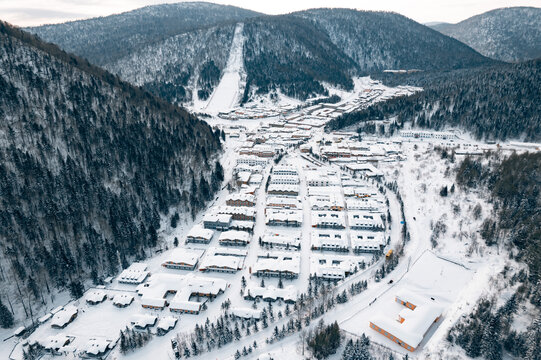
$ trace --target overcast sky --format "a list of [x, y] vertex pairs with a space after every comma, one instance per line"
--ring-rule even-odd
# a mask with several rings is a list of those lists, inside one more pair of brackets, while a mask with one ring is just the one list
[[[333, 7], [354, 8], [364, 10], [383, 10], [397, 12], [422, 23], [440, 21], [455, 23], [477, 14], [496, 8], [515, 6], [540, 6], [541, 0], [377, 0], [276, 0], [219, 0], [211, 2], [233, 5], [254, 10], [268, 14], [281, 14], [309, 8], [326, 7]], [[162, 3], [172, 3], [180, 1], [146, 0], [0, 0], [0, 19], [21, 26], [28, 26], [59, 22], [108, 15], [138, 8], [143, 6]]]

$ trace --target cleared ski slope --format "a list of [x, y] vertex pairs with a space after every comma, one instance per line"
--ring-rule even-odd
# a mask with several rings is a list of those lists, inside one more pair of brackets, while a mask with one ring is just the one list
[[244, 70], [243, 55], [244, 38], [243, 31], [244, 23], [239, 23], [236, 27], [227, 64], [219, 84], [214, 91], [205, 109], [207, 112], [217, 114], [218, 112], [228, 110], [234, 107], [240, 99], [241, 79], [241, 75]]

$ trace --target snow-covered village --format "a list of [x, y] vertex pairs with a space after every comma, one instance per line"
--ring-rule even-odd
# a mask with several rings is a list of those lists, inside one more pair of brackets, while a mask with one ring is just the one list
[[[430, 74], [420, 66], [400, 68], [389, 62], [376, 74], [356, 72], [347, 86], [325, 77], [305, 96], [293, 96], [290, 88], [258, 83], [252, 72], [255, 42], [259, 47], [280, 26], [278, 21], [256, 31], [249, 17], [214, 4], [188, 3], [181, 8], [196, 19], [201, 9], [222, 14], [224, 23], [212, 20], [226, 29], [196, 28], [164, 41], [158, 48], [123, 48], [127, 55], [113, 63], [103, 60], [104, 68], [120, 75], [117, 79], [79, 59], [31, 42], [19, 53], [0, 52], [0, 64], [36, 62], [33, 51], [48, 52], [61, 60], [51, 66], [52, 79], [65, 64], [76, 64], [82, 82], [77, 88], [93, 89], [98, 80], [111, 84], [104, 93], [78, 98], [73, 87], [59, 86], [69, 103], [49, 99], [42, 113], [52, 118], [51, 104], [77, 118], [79, 111], [88, 112], [91, 123], [100, 109], [99, 101], [127, 91], [126, 100], [118, 109], [104, 104], [104, 119], [126, 111], [129, 117], [152, 119], [142, 125], [94, 123], [95, 131], [80, 131], [91, 155], [77, 158], [70, 156], [86, 146], [47, 138], [57, 131], [70, 136], [75, 126], [56, 119], [60, 130], [46, 130], [48, 125], [34, 125], [44, 132], [47, 144], [32, 146], [25, 155], [1, 155], [0, 180], [1, 204], [39, 195], [39, 184], [51, 180], [53, 185], [40, 188], [45, 192], [65, 184], [54, 176], [81, 177], [79, 190], [69, 186], [65, 201], [59, 196], [38, 206], [30, 201], [0, 213], [0, 222], [17, 242], [0, 246], [0, 357], [11, 360], [46, 359], [235, 359], [271, 360], [286, 359], [375, 360], [436, 359], [538, 359], [541, 344], [539, 258], [539, 162], [541, 150], [537, 125], [524, 125], [525, 135], [515, 136], [515, 125], [445, 123], [443, 118], [470, 105], [425, 80], [456, 77], [453, 73]], [[193, 79], [187, 69], [198, 69], [203, 59], [190, 42], [217, 41], [213, 63]], [[21, 239], [36, 241], [53, 232], [55, 241], [26, 253]], [[39, 170], [29, 157], [42, 155], [55, 147], [49, 170]], [[149, 7], [139, 21], [161, 16], [164, 24], [175, 10]], [[17, 181], [1, 178], [18, 165], [27, 191], [9, 187]], [[15, 37], [14, 44], [27, 38], [0, 22], [0, 39]], [[0, 131], [1, 144], [23, 132], [13, 123]], [[28, 212], [37, 214], [36, 231], [17, 235], [22, 225], [34, 224]], [[63, 230], [85, 245], [67, 250]], [[76, 214], [93, 213], [92, 217], [68, 215], [72, 199], [82, 202]], [[11, 150], [38, 142], [22, 135], [20, 144], [5, 146]], [[44, 36], [60, 36], [51, 28], [29, 28]], [[425, 93], [446, 100], [417, 104]], [[47, 222], [60, 223], [63, 215], [74, 224], [48, 228]], [[176, 56], [194, 61], [192, 65], [171, 65]], [[103, 175], [103, 194], [90, 186]], [[459, 90], [472, 85], [465, 81], [460, 73], [456, 78]], [[173, 56], [176, 42], [189, 49]], [[158, 92], [164, 100], [155, 100], [142, 91]], [[477, 100], [477, 112], [493, 107]], [[85, 20], [71, 29], [81, 36]], [[98, 158], [99, 175], [91, 175], [94, 162]], [[123, 135], [124, 125], [139, 135]], [[0, 116], [8, 114], [0, 97]], [[182, 76], [182, 91], [172, 89]], [[121, 196], [126, 190], [134, 196], [128, 201]], [[166, 71], [155, 64], [170, 61]], [[299, 45], [302, 51], [314, 51], [310, 46]], [[92, 106], [76, 107], [87, 100]], [[215, 55], [224, 46], [224, 56]]]

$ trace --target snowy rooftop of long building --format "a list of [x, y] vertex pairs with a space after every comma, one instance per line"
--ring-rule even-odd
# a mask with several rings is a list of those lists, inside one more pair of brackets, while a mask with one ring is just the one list
[[187, 235], [187, 237], [194, 238], [201, 238], [209, 240], [211, 239], [214, 233], [215, 232], [211, 229], [206, 229], [200, 224], [193, 226], [192, 228]]
[[204, 250], [197, 249], [183, 248], [175, 248], [166, 256], [165, 261], [162, 265], [173, 264], [183, 264], [191, 266], [195, 266], [200, 258], [203, 254]]
[[285, 300], [296, 300], [298, 295], [298, 289], [293, 285], [289, 285], [281, 289], [276, 287], [272, 286], [261, 287], [257, 286], [251, 286], [247, 287], [245, 294], [249, 294], [254, 297], [272, 298], [273, 299], [281, 298]]
[[140, 263], [136, 262], [133, 263], [119, 275], [118, 280], [121, 282], [131, 283], [136, 284], [140, 283], [145, 280], [149, 273], [147, 270], [147, 265], [144, 263]]
[[295, 274], [299, 274], [300, 270], [300, 256], [295, 253], [278, 253], [269, 253], [263, 256], [259, 256], [256, 262], [253, 266], [254, 271], [288, 272]]
[[222, 232], [219, 237], [219, 241], [238, 240], [248, 242], [250, 241], [250, 234], [244, 231], [230, 230], [228, 231]]

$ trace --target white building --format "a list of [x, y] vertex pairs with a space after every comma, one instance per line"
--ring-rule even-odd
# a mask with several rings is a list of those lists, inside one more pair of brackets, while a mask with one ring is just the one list
[[250, 166], [260, 166], [264, 169], [266, 167], [268, 163], [268, 159], [259, 157], [258, 156], [248, 155], [242, 155], [237, 158], [237, 164], [246, 164]]
[[382, 251], [385, 245], [385, 241], [383, 232], [359, 231], [351, 231], [350, 233], [351, 247], [355, 253], [370, 253]]
[[343, 212], [335, 211], [311, 211], [311, 221], [312, 227], [317, 228], [322, 228], [345, 229], [345, 221]]
[[198, 263], [198, 262], [204, 251], [203, 250], [184, 248], [176, 248], [167, 254], [166, 259], [162, 264], [163, 267], [172, 269], [189, 270], [194, 270]]
[[270, 226], [289, 226], [298, 227], [302, 225], [303, 218], [303, 214], [301, 210], [285, 209], [277, 209], [271, 208], [265, 210], [266, 224]]
[[231, 214], [206, 214], [203, 219], [204, 228], [209, 229], [215, 229], [221, 231], [228, 230], [231, 224], [232, 218]]
[[302, 202], [298, 198], [289, 196], [268, 196], [266, 200], [266, 208], [273, 208], [294, 209], [302, 209]]
[[[412, 293], [398, 294], [395, 298], [395, 304], [389, 304], [389, 310], [384, 314], [380, 314], [373, 317], [369, 322], [370, 328], [378, 332], [400, 346], [412, 352], [416, 350], [433, 324], [439, 320], [442, 314], [443, 308], [435, 301], [430, 298]], [[395, 317], [391, 316], [394, 312]]]
[[250, 234], [243, 231], [232, 230], [221, 233], [219, 237], [219, 241], [220, 245], [229, 246], [247, 246], [250, 242]]
[[288, 250], [291, 249], [300, 249], [301, 245], [300, 233], [292, 234], [282, 234], [274, 232], [268, 232], [262, 237], [261, 241], [261, 245], [274, 248], [280, 248]]
[[273, 167], [272, 174], [278, 176], [298, 176], [298, 171], [296, 167], [292, 165], [277, 165]]
[[326, 280], [337, 281], [345, 278], [354, 272], [356, 264], [355, 262], [348, 258], [336, 256], [323, 255], [315, 256], [313, 255], [310, 259], [310, 274], [320, 279]]
[[270, 184], [289, 185], [298, 185], [299, 183], [299, 177], [296, 175], [276, 175], [272, 174], [270, 178]]
[[306, 179], [308, 187], [319, 187], [340, 186], [340, 180], [339, 176], [335, 173], [331, 171], [312, 170], [306, 172]]
[[345, 231], [325, 230], [314, 230], [311, 234], [311, 246], [312, 250], [324, 250], [342, 252], [348, 252], [350, 247], [346, 232]]
[[205, 229], [203, 226], [199, 225], [195, 225], [195, 227], [194, 225], [188, 234], [187, 233], [186, 243], [201, 243], [208, 244], [211, 240], [215, 232], [211, 229]]
[[263, 256], [259, 256], [252, 268], [253, 272], [256, 276], [271, 277], [294, 278], [298, 277], [300, 270], [300, 256], [296, 253], [289, 252], [287, 253], [269, 253]]
[[269, 184], [267, 191], [268, 195], [278, 195], [297, 196], [299, 193], [299, 185], [293, 185]]
[[381, 231], [384, 229], [383, 222], [381, 218], [382, 213], [372, 213], [364, 211], [348, 211], [348, 220], [350, 229], [355, 230], [362, 230]]
[[296, 301], [298, 296], [298, 292], [297, 288], [293, 285], [288, 285], [281, 289], [271, 285], [266, 287], [254, 286], [248, 286], [244, 294], [244, 299], [246, 300], [253, 301], [257, 299], [260, 299], [267, 302], [272, 302], [280, 300], [288, 304], [294, 304]]
[[147, 265], [144, 263], [139, 263], [135, 262], [137, 263], [133, 263], [118, 276], [118, 283], [135, 284], [139, 284], [143, 282], [147, 277], [149, 275], [149, 271], [147, 271]]

